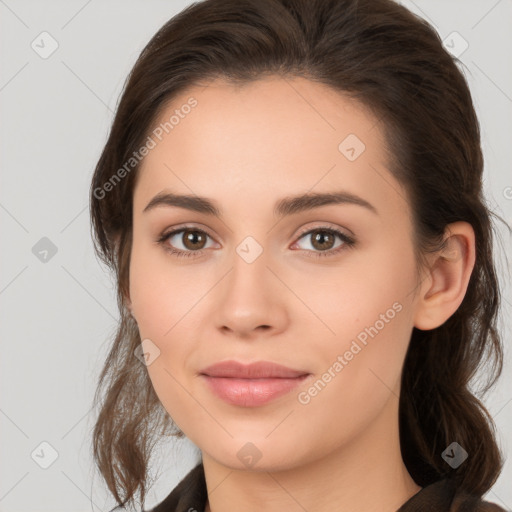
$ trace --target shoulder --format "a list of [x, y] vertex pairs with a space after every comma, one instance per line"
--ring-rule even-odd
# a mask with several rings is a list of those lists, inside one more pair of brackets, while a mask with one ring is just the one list
[[[484, 501], [479, 497], [457, 489], [454, 482], [448, 479], [443, 479], [424, 488], [406, 502], [397, 512], [508, 512], [496, 504]], [[203, 466], [201, 462], [186, 475], [165, 499], [156, 506], [148, 510], [143, 510], [140, 512], [204, 512], [207, 496], [207, 492]]]
[[484, 501], [479, 497], [466, 493], [463, 492], [455, 494], [450, 511], [457, 512], [506, 512], [506, 510], [494, 503]]
[[456, 484], [451, 480], [447, 479], [443, 479], [425, 487], [405, 503], [397, 512], [493, 512], [507, 512], [506, 510], [495, 504], [483, 500], [478, 496], [457, 489]]

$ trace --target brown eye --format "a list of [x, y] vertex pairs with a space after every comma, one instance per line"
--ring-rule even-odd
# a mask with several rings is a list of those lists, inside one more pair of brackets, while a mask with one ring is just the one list
[[207, 239], [211, 237], [205, 231], [195, 228], [190, 227], [186, 228], [177, 229], [168, 233], [161, 235], [157, 241], [159, 244], [163, 245], [164, 249], [177, 256], [197, 256], [201, 254], [203, 249], [207, 248]]
[[204, 232], [196, 230], [183, 230], [182, 241], [184, 245], [187, 249], [194, 250], [198, 250], [203, 249], [206, 242], [206, 236], [207, 236]]
[[[355, 239], [347, 235], [336, 229], [324, 227], [320, 227], [318, 228], [312, 229], [302, 234], [298, 240], [304, 239], [309, 242], [310, 247], [306, 247], [306, 255], [315, 257], [334, 256], [342, 251], [355, 245]], [[336, 238], [341, 241], [336, 246]], [[298, 246], [300, 242], [297, 242], [293, 245]]]
[[313, 247], [320, 250], [328, 250], [332, 248], [335, 242], [335, 236], [331, 233], [327, 231], [323, 230], [317, 230], [309, 233], [314, 236], [311, 237]]

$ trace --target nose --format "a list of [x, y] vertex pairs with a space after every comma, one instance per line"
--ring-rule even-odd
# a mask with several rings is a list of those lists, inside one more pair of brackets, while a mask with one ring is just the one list
[[268, 336], [272, 336], [285, 329], [289, 320], [289, 313], [287, 307], [287, 302], [290, 298], [286, 292], [286, 288], [276, 276], [276, 271], [270, 268], [268, 254], [264, 251], [252, 261], [237, 253], [233, 256], [231, 268], [218, 285], [217, 304], [215, 315], [215, 322], [218, 329], [237, 338], [251, 339], [259, 333]]

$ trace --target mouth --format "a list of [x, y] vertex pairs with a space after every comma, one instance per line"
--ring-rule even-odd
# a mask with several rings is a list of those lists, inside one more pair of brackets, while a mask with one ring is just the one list
[[305, 371], [292, 369], [281, 365], [265, 361], [244, 365], [235, 361], [226, 361], [211, 366], [201, 371], [200, 376], [206, 383], [210, 391], [229, 404], [245, 407], [253, 407], [265, 404], [289, 392], [301, 383], [311, 374]]
[[219, 362], [204, 369], [199, 373], [212, 377], [236, 378], [241, 379], [261, 379], [284, 378], [296, 378], [310, 373], [302, 370], [297, 370], [268, 361], [261, 361], [249, 364], [244, 364], [233, 360]]

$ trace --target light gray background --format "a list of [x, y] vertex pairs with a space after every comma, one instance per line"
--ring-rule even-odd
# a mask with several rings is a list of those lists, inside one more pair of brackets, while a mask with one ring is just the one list
[[[124, 80], [143, 47], [160, 26], [191, 1], [127, 0], [52, 1], [0, 0], [0, 38], [1, 166], [0, 217], [2, 232], [2, 258], [0, 270], [0, 291], [2, 356], [0, 413], [1, 437], [0, 512], [109, 510], [115, 506], [93, 466], [89, 445], [94, 416], [90, 409], [97, 376], [118, 317], [113, 281], [94, 257], [90, 235], [88, 192], [93, 169], [105, 142]], [[470, 44], [461, 56], [481, 123], [485, 161], [485, 186], [490, 205], [512, 225], [512, 137], [512, 0], [415, 0], [401, 2], [434, 25], [443, 40], [455, 30]], [[486, 498], [511, 510], [512, 500], [510, 444], [512, 429], [511, 349], [507, 345], [505, 374], [485, 402], [497, 423], [501, 442], [509, 458], [503, 473]], [[197, 461], [198, 449], [186, 440], [176, 444], [176, 457], [170, 442], [161, 453], [162, 471], [146, 502], [146, 508], [162, 500]], [[511, 308], [510, 275], [502, 272], [503, 303], [502, 329], [509, 346]], [[56, 51], [44, 60], [30, 45], [45, 30], [59, 43]], [[46, 236], [58, 250], [43, 263], [32, 250]], [[504, 242], [497, 264], [504, 267], [503, 251], [511, 252], [511, 238], [498, 223]], [[37, 463], [50, 464], [53, 449], [59, 457], [45, 470]], [[454, 38], [454, 51], [461, 51], [463, 40]]]

